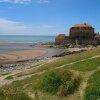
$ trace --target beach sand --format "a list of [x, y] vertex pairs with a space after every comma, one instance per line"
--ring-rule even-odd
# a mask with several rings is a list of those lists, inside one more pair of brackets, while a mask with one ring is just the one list
[[16, 61], [30, 60], [36, 58], [36, 57], [44, 55], [46, 52], [44, 49], [33, 49], [31, 50], [21, 50], [7, 51], [0, 51], [0, 64], [4, 64], [2, 63], [6, 64], [5, 63], [18, 62]]
[[8, 43], [4, 42], [6, 43], [0, 43], [0, 46], [26, 46], [33, 45], [33, 43]]

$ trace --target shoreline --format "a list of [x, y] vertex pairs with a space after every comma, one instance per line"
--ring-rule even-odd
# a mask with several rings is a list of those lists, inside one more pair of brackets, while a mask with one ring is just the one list
[[46, 50], [42, 49], [33, 49], [29, 50], [14, 50], [10, 51], [12, 50], [4, 51], [0, 51], [0, 64], [14, 63], [24, 61], [22, 62], [34, 59], [38, 57], [40, 57], [46, 54], [48, 52]]
[[[45, 57], [46, 54], [48, 54], [48, 52], [51, 54], [53, 52], [50, 52], [52, 50], [48, 51], [47, 49], [46, 50], [45, 45], [38, 45], [38, 43], [34, 45], [37, 47], [32, 49], [16, 50], [0, 51], [0, 71], [1, 75], [3, 73], [15, 72], [21, 70], [27, 69], [33, 67], [34, 67], [39, 64], [42, 64], [48, 61], [54, 60], [55, 59], [59, 59], [57, 58], [61, 57], [77, 53], [80, 53], [86, 50], [89, 50], [86, 48], [70, 48], [68, 49], [64, 52], [60, 52], [60, 54], [52, 56], [53, 57]], [[2, 46], [16, 46], [14, 45], [27, 46], [25, 45], [33, 46], [33, 44], [30, 45], [30, 43], [20, 43], [22, 44], [18, 43], [3, 43]], [[1, 47], [1, 43], [0, 45]]]
[[[43, 46], [43, 43], [33, 43], [35, 44], [31, 43], [0, 43], [0, 46], [33, 46], [33, 48], [29, 49], [31, 48], [27, 49], [29, 48], [14, 50], [1, 50], [0, 53], [0, 64], [13, 63], [19, 62], [23, 62], [27, 61], [32, 60], [43, 57], [47, 54], [48, 54], [48, 49], [47, 51], [45, 47], [46, 47], [45, 43]], [[82, 49], [78, 48], [71, 48], [67, 49], [65, 52], [58, 54], [57, 53], [57, 57], [61, 57], [58, 55], [64, 56], [62, 55], [67, 55], [69, 50], [69, 52], [71, 52], [75, 51], [79, 51]], [[52, 57], [56, 57], [56, 55], [55, 53], [53, 56], [52, 54]], [[52, 50], [49, 50], [49, 54], [50, 52]], [[86, 48], [83, 49], [86, 50]]]
[[30, 46], [35, 44], [37, 43], [27, 42], [26, 43], [20, 42], [16, 43], [18, 42], [0, 42], [0, 46]]

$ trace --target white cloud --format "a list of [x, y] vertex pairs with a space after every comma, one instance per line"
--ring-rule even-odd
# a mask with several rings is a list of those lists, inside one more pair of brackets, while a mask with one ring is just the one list
[[40, 28], [46, 28], [44, 29], [49, 28], [53, 28], [57, 27], [57, 25], [53, 26], [55, 25], [41, 25], [37, 27]]
[[28, 4], [32, 2], [32, 0], [0, 0], [0, 2], [9, 3], [22, 4]]
[[46, 34], [51, 35], [49, 33], [54, 31], [55, 29], [55, 28], [59, 27], [57, 25], [53, 26], [55, 25], [36, 25], [38, 26], [34, 25], [24, 24], [23, 23], [14, 21], [1, 18], [0, 19], [0, 35], [5, 35], [9, 34], [14, 35], [46, 35], [44, 34], [48, 35]]
[[33, 29], [31, 25], [25, 25], [19, 22], [12, 21], [5, 19], [0, 19], [0, 34], [23, 34], [32, 33]]
[[38, 0], [38, 3], [49, 3], [49, 0]]
[[[22, 4], [29, 4], [33, 1], [35, 0], [0, 0], [0, 2], [7, 3]], [[49, 3], [49, 0], [36, 0], [34, 1], [41, 4], [42, 3]]]

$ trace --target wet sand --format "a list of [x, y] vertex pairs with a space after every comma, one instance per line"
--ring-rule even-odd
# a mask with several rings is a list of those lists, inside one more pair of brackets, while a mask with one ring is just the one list
[[17, 62], [17, 61], [30, 60], [36, 58], [36, 57], [44, 55], [46, 52], [44, 49], [34, 49], [30, 50], [21, 50], [7, 51], [0, 51], [0, 64], [6, 63]]
[[0, 46], [27, 46], [34, 45], [34, 43], [0, 43]]

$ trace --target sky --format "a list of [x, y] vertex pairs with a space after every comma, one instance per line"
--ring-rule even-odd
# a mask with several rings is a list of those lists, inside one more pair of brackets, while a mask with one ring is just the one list
[[75, 24], [81, 24], [86, 23], [90, 24], [94, 27], [96, 32], [100, 32], [100, 0], [0, 0], [0, 35], [50, 35], [48, 36], [56, 35], [62, 33], [68, 35], [70, 27], [74, 25]]

